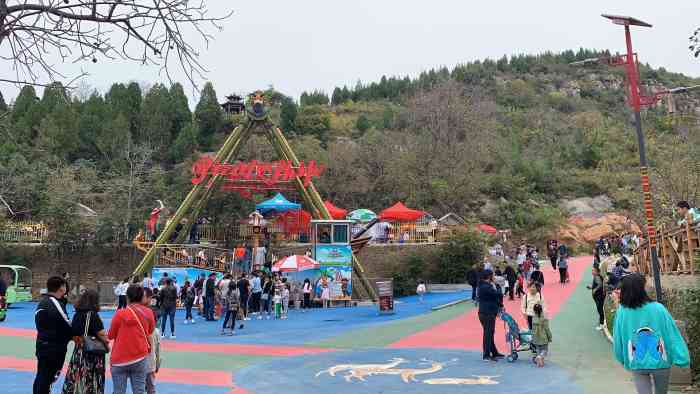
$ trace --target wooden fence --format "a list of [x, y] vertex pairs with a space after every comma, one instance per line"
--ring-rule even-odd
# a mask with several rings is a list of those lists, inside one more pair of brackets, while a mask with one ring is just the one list
[[48, 241], [48, 229], [45, 224], [40, 222], [24, 221], [20, 221], [18, 222], [11, 222], [0, 228], [0, 242], [36, 243], [42, 243]]
[[[677, 274], [694, 274], [699, 271], [700, 259], [700, 222], [693, 225], [687, 224], [673, 227], [661, 225], [658, 229], [657, 240], [657, 253], [659, 258], [660, 272], [666, 274], [672, 273]], [[648, 240], [644, 240], [634, 252], [636, 267], [638, 271], [647, 275], [651, 273], [651, 250]]]

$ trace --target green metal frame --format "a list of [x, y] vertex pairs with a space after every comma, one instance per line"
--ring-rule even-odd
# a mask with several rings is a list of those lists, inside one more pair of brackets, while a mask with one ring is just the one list
[[[192, 188], [170, 220], [134, 271], [132, 276], [138, 276], [150, 270], [154, 263], [154, 259], [158, 247], [167, 244], [177, 225], [184, 218], [188, 218], [187, 223], [179, 232], [176, 243], [181, 244], [189, 232], [189, 228], [200, 214], [212, 194], [219, 186], [223, 180], [223, 176], [219, 175], [212, 176], [208, 174], [203, 180]], [[299, 166], [300, 162], [280, 129], [274, 125], [266, 111], [264, 116], [259, 116], [247, 111], [244, 122], [233, 130], [214, 157], [214, 163], [227, 164], [235, 160], [245, 142], [254, 131], [262, 131], [266, 136], [278, 155], [280, 159], [291, 162], [293, 166]], [[295, 177], [294, 182], [301, 195], [303, 202], [310, 210], [313, 218], [331, 220], [332, 218], [314, 184], [310, 181], [306, 187], [303, 178]], [[378, 300], [374, 288], [364, 275], [364, 270], [359, 260], [353, 255], [353, 273], [361, 282], [366, 292], [373, 301]]]

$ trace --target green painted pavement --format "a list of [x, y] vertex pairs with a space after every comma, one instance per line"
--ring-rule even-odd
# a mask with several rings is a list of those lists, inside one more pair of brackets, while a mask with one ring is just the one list
[[[607, 340], [602, 332], [594, 329], [597, 322], [597, 313], [590, 292], [585, 286], [591, 282], [585, 278], [580, 283], [572, 295], [562, 307], [551, 323], [553, 341], [550, 345], [550, 360], [568, 370], [586, 393], [597, 394], [603, 393], [632, 394], [636, 393], [631, 380], [631, 376], [614, 358], [611, 345]], [[590, 276], [588, 269], [585, 275]]]
[[217, 353], [170, 352], [163, 352], [162, 359], [162, 366], [166, 368], [177, 368], [199, 370], [217, 371], [219, 370], [232, 371], [240, 369], [254, 363], [265, 362], [273, 358], [247, 355], [241, 355]]
[[474, 308], [472, 302], [467, 302], [433, 312], [401, 320], [379, 325], [375, 325], [369, 328], [355, 330], [312, 344], [316, 346], [339, 348], [359, 348], [384, 347], [405, 337], [430, 328], [434, 326], [461, 315]]

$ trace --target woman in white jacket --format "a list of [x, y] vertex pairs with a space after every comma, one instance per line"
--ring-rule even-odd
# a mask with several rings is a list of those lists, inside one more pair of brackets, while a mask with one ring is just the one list
[[541, 293], [538, 288], [537, 284], [533, 282], [529, 285], [528, 290], [522, 298], [521, 305], [521, 310], [522, 314], [526, 317], [529, 330], [532, 330], [532, 322], [534, 314], [534, 306], [537, 304], [541, 304], [544, 312], [546, 310], [545, 301]]

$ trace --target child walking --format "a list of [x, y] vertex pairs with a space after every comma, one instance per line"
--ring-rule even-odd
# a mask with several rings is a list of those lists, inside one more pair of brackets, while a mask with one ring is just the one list
[[422, 303], [423, 303], [424, 299], [424, 296], [426, 292], [426, 288], [425, 284], [423, 280], [419, 280], [416, 292], [419, 298], [419, 302]]
[[[148, 357], [149, 361], [147, 366], [146, 385], [146, 394], [156, 394], [156, 387], [155, 385], [156, 375], [159, 371], [161, 363], [160, 352], [160, 332], [157, 325], [156, 325], [150, 337], [150, 345], [151, 351]], [[149, 288], [144, 288], [144, 296], [142, 302], [143, 306], [151, 307], [151, 303], [153, 295], [153, 291]], [[154, 316], [156, 313], [154, 310]]]
[[549, 326], [549, 320], [544, 315], [542, 304], [537, 303], [533, 308], [534, 314], [532, 321], [532, 344], [535, 346], [536, 356], [534, 361], [538, 367], [544, 367], [544, 360], [548, 353], [548, 344], [552, 342], [552, 335]]

